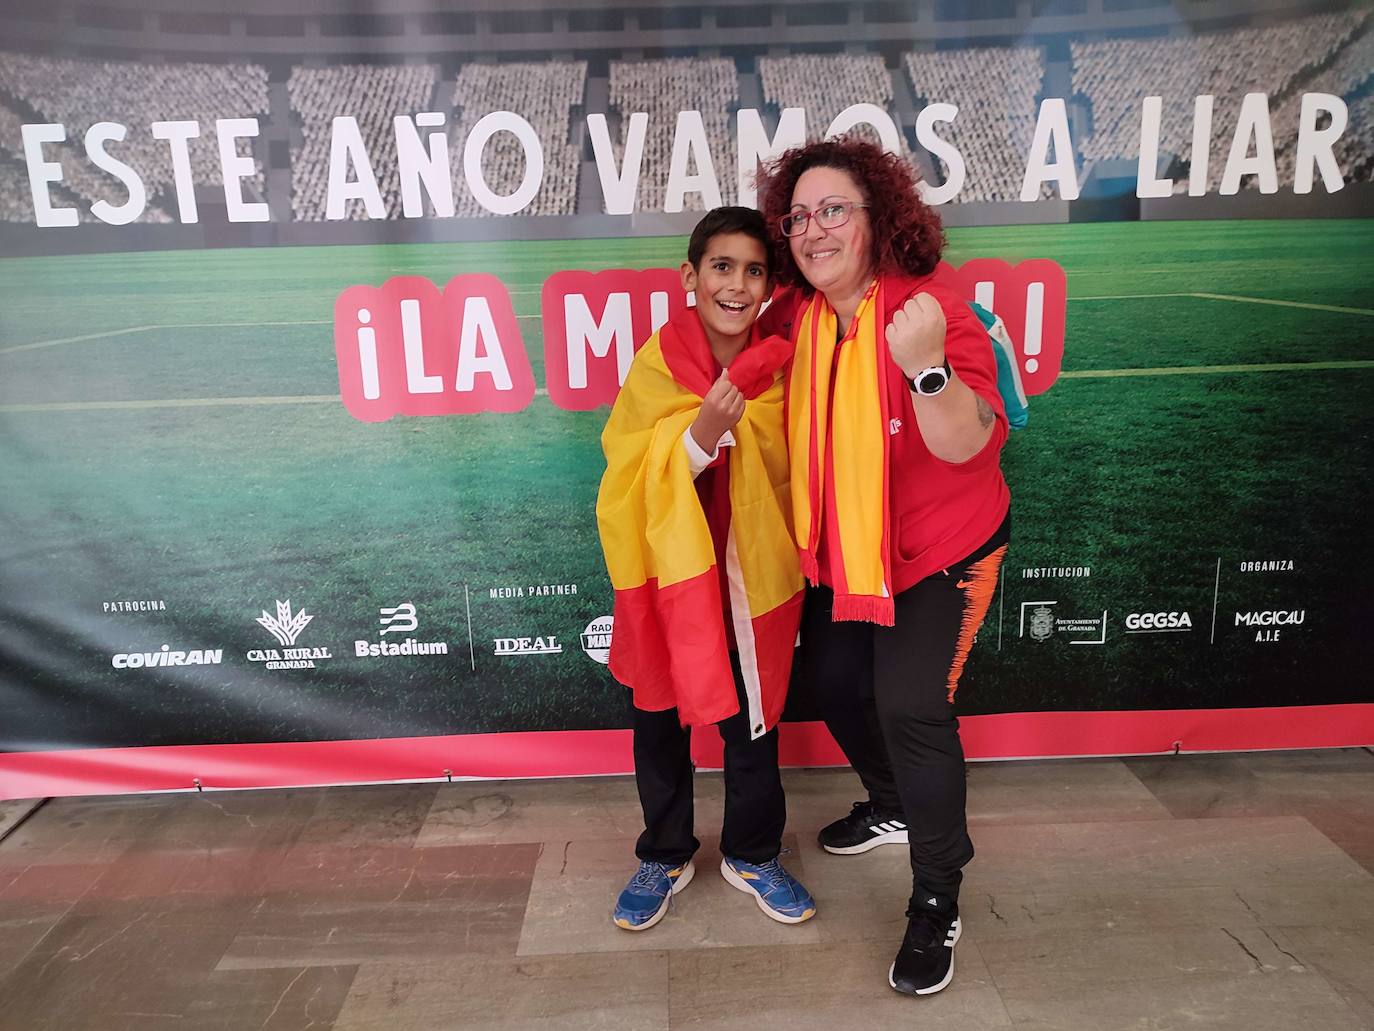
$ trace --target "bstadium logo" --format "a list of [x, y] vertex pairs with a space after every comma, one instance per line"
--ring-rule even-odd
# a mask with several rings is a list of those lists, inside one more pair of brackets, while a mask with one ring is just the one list
[[1124, 618], [1125, 633], [1137, 634], [1148, 633], [1168, 633], [1189, 632], [1194, 628], [1190, 613], [1186, 611], [1160, 611], [1158, 612], [1130, 613]]
[[563, 647], [554, 635], [538, 637], [498, 638], [494, 639], [494, 654], [498, 656], [524, 656], [558, 654], [563, 653]]
[[177, 667], [200, 665], [219, 665], [222, 661], [222, 650], [216, 649], [172, 650], [169, 645], [164, 644], [159, 651], [121, 653], [114, 655], [111, 662], [114, 669], [127, 669]]
[[316, 668], [316, 661], [333, 658], [328, 649], [321, 647], [294, 647], [297, 640], [314, 616], [301, 609], [293, 613], [290, 599], [284, 602], [279, 600], [275, 602], [276, 610], [275, 616], [264, 610], [256, 622], [271, 634], [283, 647], [279, 649], [255, 649], [247, 651], [246, 658], [252, 662], [261, 662], [267, 670]]
[[613, 617], [608, 615], [599, 617], [590, 622], [580, 637], [580, 642], [585, 653], [593, 660], [604, 665], [608, 664], [613, 630]]
[[354, 657], [388, 658], [406, 656], [447, 655], [449, 651], [448, 642], [424, 642], [408, 637], [401, 641], [387, 640], [384, 636], [390, 633], [409, 633], [418, 630], [419, 620], [416, 606], [410, 602], [404, 602], [394, 607], [379, 608], [379, 637], [384, 638], [375, 643], [364, 640], [354, 640]]
[[1071, 645], [1102, 645], [1106, 643], [1107, 610], [1103, 610], [1100, 614], [1086, 617], [1074, 617], [1063, 615], [1057, 600], [1022, 602], [1020, 608], [1019, 638], [1027, 638], [1036, 643], [1042, 643], [1056, 637], [1064, 639]]

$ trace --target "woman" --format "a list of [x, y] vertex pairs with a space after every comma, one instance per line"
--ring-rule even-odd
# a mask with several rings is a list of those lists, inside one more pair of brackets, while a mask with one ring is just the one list
[[798, 675], [811, 685], [828, 726], [863, 782], [869, 798], [819, 833], [822, 847], [843, 855], [909, 839], [913, 878], [907, 931], [889, 973], [889, 986], [908, 994], [931, 994], [952, 979], [961, 869], [974, 855], [966, 824], [964, 758], [952, 701], [966, 657], [994, 593], [1009, 534], [1009, 492], [998, 463], [1007, 430], [989, 338], [965, 301], [933, 277], [944, 242], [937, 214], [919, 199], [910, 167], [860, 139], [841, 138], [790, 149], [760, 177], [760, 198], [777, 246], [777, 280], [792, 286], [776, 295], [759, 328], [788, 336], [797, 346], [787, 396], [792, 495], [802, 566], [811, 583], [805, 601]]

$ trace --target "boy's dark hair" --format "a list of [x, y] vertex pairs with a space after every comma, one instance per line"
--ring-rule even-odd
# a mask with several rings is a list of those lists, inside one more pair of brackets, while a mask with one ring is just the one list
[[765, 255], [765, 264], [771, 264], [771, 247], [766, 225], [762, 214], [753, 208], [738, 206], [722, 206], [711, 210], [700, 220], [692, 232], [689, 242], [687, 258], [694, 268], [699, 268], [709, 242], [714, 236], [725, 233], [740, 233], [754, 238], [762, 245]]

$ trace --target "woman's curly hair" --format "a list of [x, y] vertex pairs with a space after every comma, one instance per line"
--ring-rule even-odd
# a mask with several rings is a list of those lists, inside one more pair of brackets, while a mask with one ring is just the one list
[[860, 187], [871, 223], [874, 267], [880, 273], [922, 276], [934, 271], [946, 242], [938, 213], [921, 200], [916, 188], [917, 176], [913, 168], [900, 157], [856, 136], [847, 135], [790, 148], [757, 175], [758, 194], [773, 246], [774, 258], [772, 274], [777, 284], [807, 286], [794, 261], [787, 238], [782, 235], [779, 221], [790, 211], [795, 185], [804, 172], [814, 167], [827, 167], [846, 172]]

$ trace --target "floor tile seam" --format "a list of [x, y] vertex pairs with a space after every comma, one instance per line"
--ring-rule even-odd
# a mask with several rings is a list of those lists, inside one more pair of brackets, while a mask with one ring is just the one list
[[[1333, 982], [1324, 970], [1301, 956], [1301, 947], [1285, 937], [1284, 939], [1290, 950], [1292, 955], [1307, 973], [1317, 978], [1326, 988], [1330, 995], [1348, 1011], [1355, 1022], [1354, 1026], [1370, 1028], [1374, 1027], [1374, 1023], [1366, 1020], [1346, 998], [1339, 985]], [[1284, 925], [1270, 925], [1272, 929], [1282, 934]], [[1261, 930], [1266, 929], [1261, 925]]]

